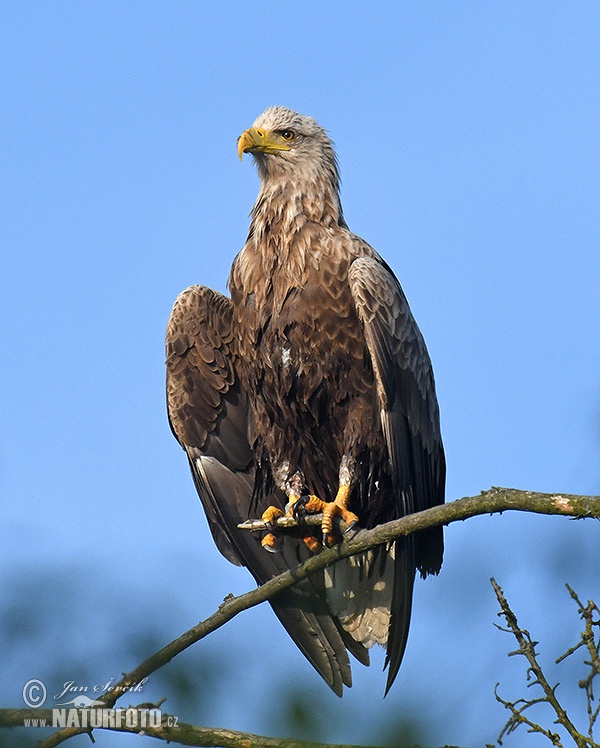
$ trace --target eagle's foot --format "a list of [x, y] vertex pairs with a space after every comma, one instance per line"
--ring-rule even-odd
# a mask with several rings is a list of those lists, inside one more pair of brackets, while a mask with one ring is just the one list
[[269, 532], [261, 539], [261, 546], [269, 552], [274, 553], [279, 553], [281, 548], [282, 542], [282, 536], [277, 536], [270, 532]]
[[[261, 541], [262, 547], [266, 550], [273, 553], [279, 553], [282, 544], [282, 540], [281, 536], [277, 536], [274, 532], [267, 532]], [[269, 506], [263, 513], [261, 518], [270, 529], [274, 530], [275, 528], [274, 521], [280, 517], [284, 516], [284, 512], [279, 508], [275, 506]]]
[[[284, 516], [294, 516], [300, 525], [305, 514], [298, 506], [298, 514], [295, 506], [302, 503], [297, 495], [290, 495], [288, 504], [286, 505], [285, 512], [278, 507], [271, 505], [264, 511], [261, 517], [269, 530], [264, 536], [261, 541], [262, 547], [269, 552], [276, 553], [280, 552], [283, 540], [283, 535], [277, 527], [276, 520]], [[311, 534], [302, 535], [302, 540], [312, 553], [317, 553], [321, 548], [321, 543]]]
[[300, 525], [305, 524], [306, 516], [310, 513], [317, 513], [321, 511], [321, 505], [323, 505], [327, 502], [324, 502], [316, 496], [312, 495], [303, 495], [294, 502], [288, 505], [289, 509], [289, 512]]
[[275, 520], [279, 518], [284, 516], [284, 512], [279, 507], [273, 506], [269, 506], [263, 513], [260, 518], [271, 528], [273, 528]]
[[333, 531], [333, 518], [339, 516], [347, 525], [346, 531], [355, 526], [359, 521], [357, 516], [347, 508], [350, 491], [350, 485], [341, 485], [333, 502], [326, 502], [313, 495], [304, 496], [295, 503], [292, 510], [295, 518], [300, 523], [308, 512], [323, 513], [321, 528], [324, 544], [330, 547], [337, 542], [337, 538]]
[[322, 545], [317, 538], [313, 535], [307, 535], [303, 537], [304, 543], [311, 552], [315, 554], [320, 552], [322, 549]]

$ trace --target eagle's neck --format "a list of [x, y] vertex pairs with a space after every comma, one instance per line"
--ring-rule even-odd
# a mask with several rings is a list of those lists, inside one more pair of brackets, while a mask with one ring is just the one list
[[306, 224], [316, 224], [326, 228], [332, 228], [336, 226], [346, 226], [343, 216], [339, 192], [339, 179], [335, 169], [328, 173], [321, 173], [300, 175], [276, 174], [261, 174], [261, 190], [252, 211], [249, 236], [261, 245], [270, 244], [277, 238], [285, 242], [292, 241], [295, 235], [301, 233]]

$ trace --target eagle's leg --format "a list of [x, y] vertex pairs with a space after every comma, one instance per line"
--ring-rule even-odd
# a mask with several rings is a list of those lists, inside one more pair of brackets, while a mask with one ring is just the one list
[[358, 523], [358, 516], [349, 510], [348, 505], [352, 486], [356, 471], [356, 461], [348, 455], [344, 455], [340, 464], [339, 477], [339, 487], [335, 499], [331, 502], [326, 502], [313, 495], [302, 497], [302, 501], [293, 508], [293, 515], [299, 520], [303, 512], [321, 512], [323, 516], [321, 528], [325, 544], [329, 546], [335, 542], [335, 537], [333, 533], [333, 519], [336, 515], [343, 519], [349, 529]]

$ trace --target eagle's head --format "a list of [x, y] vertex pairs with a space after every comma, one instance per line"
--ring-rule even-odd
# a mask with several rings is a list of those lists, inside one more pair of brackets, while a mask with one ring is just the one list
[[338, 167], [333, 144], [326, 131], [311, 117], [300, 114], [282, 106], [275, 106], [267, 109], [257, 118], [252, 127], [242, 133], [238, 140], [238, 153], [241, 159], [243, 154], [248, 152], [253, 155], [262, 181], [280, 177], [292, 177], [296, 183], [308, 182], [314, 184], [324, 181], [337, 192], [339, 184]]

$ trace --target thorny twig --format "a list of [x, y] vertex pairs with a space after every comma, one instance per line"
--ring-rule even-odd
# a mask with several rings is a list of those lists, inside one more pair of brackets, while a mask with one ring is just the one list
[[588, 736], [584, 735], [576, 729], [556, 695], [558, 684], [550, 685], [537, 658], [538, 654], [535, 649], [537, 643], [531, 637], [528, 631], [519, 627], [517, 619], [498, 584], [492, 578], [491, 582], [501, 607], [500, 615], [504, 616], [508, 628], [497, 626], [500, 630], [513, 633], [520, 647], [508, 655], [524, 655], [529, 664], [527, 671], [528, 685], [537, 685], [543, 690], [543, 696], [533, 699], [519, 699], [513, 703], [505, 700], [497, 693], [498, 683], [495, 690], [496, 699], [511, 712], [511, 716], [500, 733], [497, 743], [502, 744], [502, 738], [511, 733], [520, 725], [525, 725], [529, 732], [542, 734], [555, 746], [562, 748], [563, 744], [559, 734], [536, 723], [525, 713], [529, 708], [538, 704], [546, 703], [551, 706], [556, 716], [554, 723], [562, 725], [578, 748], [599, 748], [599, 744], [594, 741], [593, 728], [600, 711], [600, 705], [594, 706], [593, 679], [600, 671], [599, 645], [594, 636], [593, 626], [600, 626], [600, 620], [593, 615], [600, 613], [596, 605], [591, 601], [584, 607], [571, 588], [567, 585], [572, 598], [577, 602], [581, 616], [585, 621], [585, 628], [581, 635], [581, 641], [556, 660], [557, 664], [585, 645], [590, 653], [591, 661], [583, 661], [592, 668], [587, 678], [579, 682], [579, 686], [585, 690], [588, 716]]
[[[582, 646], [586, 647], [590, 656], [590, 660], [584, 660], [584, 664], [590, 666], [590, 671], [586, 678], [579, 681], [578, 685], [585, 691], [586, 699], [586, 708], [588, 716], [588, 733], [592, 741], [595, 723], [600, 713], [600, 701], [596, 706], [593, 687], [593, 678], [600, 673], [600, 608], [590, 599], [585, 607], [573, 589], [567, 584], [567, 588], [573, 600], [577, 603], [580, 616], [586, 623], [579, 643], [568, 650], [556, 660], [557, 665]], [[599, 637], [595, 636], [594, 626]]]

